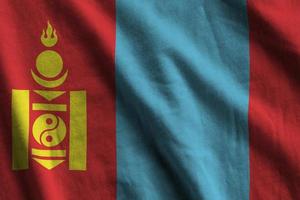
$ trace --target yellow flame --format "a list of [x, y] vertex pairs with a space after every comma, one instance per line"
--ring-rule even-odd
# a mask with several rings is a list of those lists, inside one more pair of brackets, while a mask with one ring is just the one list
[[58, 39], [56, 32], [56, 31], [52, 26], [48, 20], [48, 23], [46, 31], [45, 30], [44, 28], [41, 36], [41, 41], [44, 46], [48, 47], [52, 47], [57, 43]]

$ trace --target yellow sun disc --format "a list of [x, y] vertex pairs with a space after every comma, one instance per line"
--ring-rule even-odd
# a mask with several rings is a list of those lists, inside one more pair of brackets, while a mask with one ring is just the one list
[[63, 61], [60, 55], [56, 52], [52, 50], [46, 50], [41, 53], [38, 56], [36, 60], [36, 65], [38, 72], [42, 75], [47, 78], [53, 78], [59, 75], [61, 72], [63, 68]]

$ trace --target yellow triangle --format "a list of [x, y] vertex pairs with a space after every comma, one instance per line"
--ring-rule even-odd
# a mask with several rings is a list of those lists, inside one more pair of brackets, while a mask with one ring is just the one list
[[49, 101], [51, 101], [56, 98], [64, 94], [66, 92], [64, 91], [49, 91], [39, 90], [35, 90], [33, 91], [43, 97]]
[[63, 160], [48, 160], [36, 158], [32, 158], [44, 167], [49, 170], [53, 169], [54, 168], [63, 162], [65, 161]]

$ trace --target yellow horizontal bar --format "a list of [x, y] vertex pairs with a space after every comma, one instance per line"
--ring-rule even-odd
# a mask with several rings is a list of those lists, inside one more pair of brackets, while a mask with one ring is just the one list
[[67, 111], [67, 106], [64, 104], [51, 104], [37, 103], [33, 103], [33, 110], [51, 111]]
[[32, 155], [44, 157], [65, 157], [66, 155], [66, 151], [64, 150], [44, 150], [32, 148]]

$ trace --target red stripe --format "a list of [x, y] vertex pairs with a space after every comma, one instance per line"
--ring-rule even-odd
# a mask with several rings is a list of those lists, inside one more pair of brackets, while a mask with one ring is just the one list
[[[0, 187], [0, 199], [53, 199], [57, 200], [64, 199], [100, 199], [111, 200], [116, 199], [116, 139], [115, 134], [116, 130], [115, 113], [115, 52], [115, 29], [116, 25], [115, 0], [100, 1], [90, 0], [83, 1], [77, 0], [42, 0], [34, 0], [12, 1], [0, 1], [0, 111]], [[66, 82], [57, 90], [87, 90], [88, 135], [87, 152], [87, 171], [69, 171], [67, 162], [51, 171], [46, 170], [30, 158], [29, 169], [22, 171], [12, 171], [11, 160], [11, 150], [12, 146], [11, 135], [11, 113], [10, 102], [12, 89], [42, 89], [31, 77], [30, 70], [34, 68], [36, 56], [46, 49], [40, 42], [40, 37], [43, 29], [47, 24], [48, 19], [58, 32], [59, 42], [54, 48], [63, 57], [65, 68], [69, 70], [69, 75]], [[62, 101], [69, 98], [63, 96]], [[64, 142], [68, 147], [68, 139]], [[33, 114], [31, 120], [35, 120]]]
[[300, 87], [300, 1], [288, 0], [259, 1], [255, 0], [248, 0], [250, 27], [250, 102], [249, 115], [250, 137], [250, 198], [254, 200], [300, 199]]

